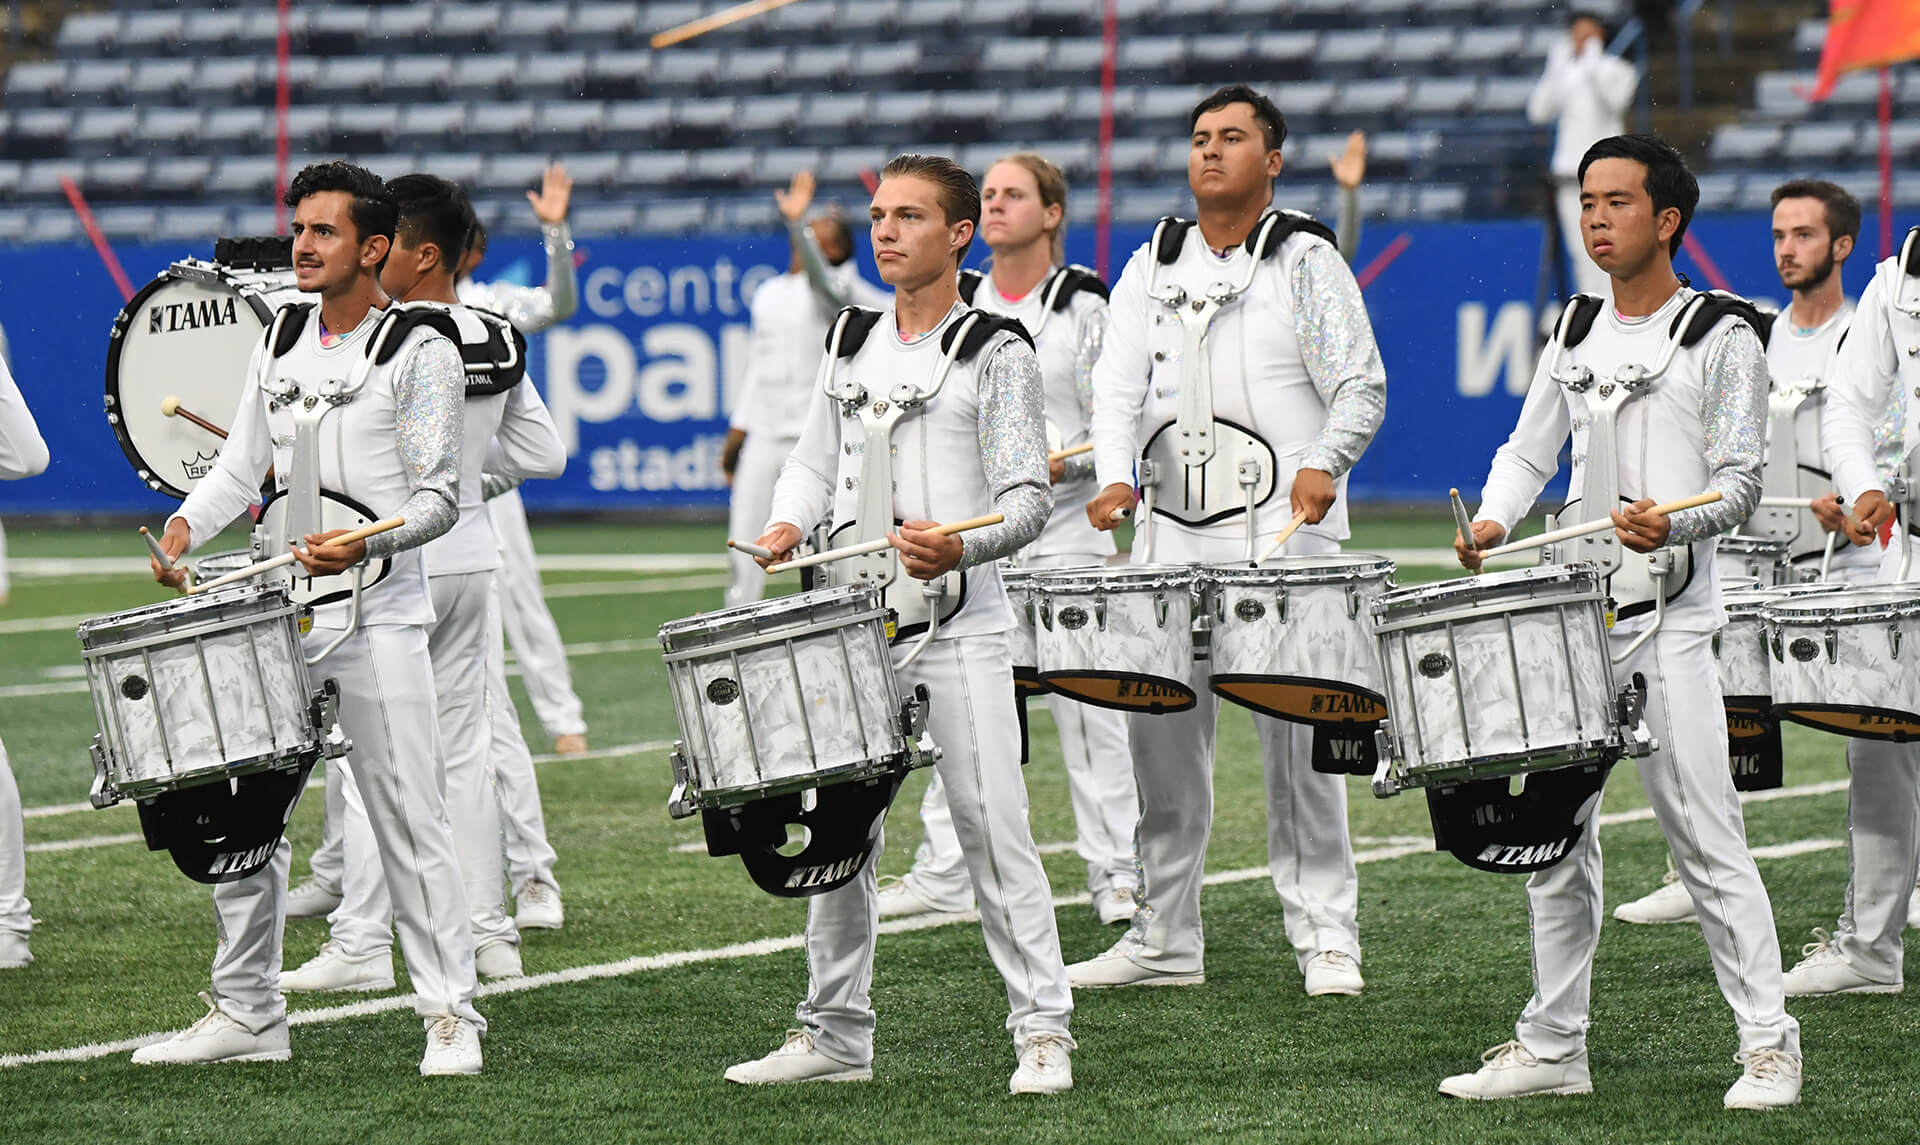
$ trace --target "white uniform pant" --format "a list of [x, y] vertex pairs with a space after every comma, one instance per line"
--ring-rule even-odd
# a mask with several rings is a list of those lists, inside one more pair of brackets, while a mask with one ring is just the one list
[[[372, 826], [416, 1000], [416, 1010], [427, 1022], [451, 1013], [485, 1026], [473, 1005], [476, 982], [466, 900], [444, 804], [444, 758], [435, 714], [435, 693], [425, 630], [417, 626], [363, 626], [312, 668], [314, 680], [333, 678], [340, 688], [339, 722], [354, 745], [353, 766]], [[284, 1019], [286, 1005], [278, 987], [291, 846], [283, 839], [269, 864], [251, 877], [212, 888], [220, 939], [212, 967], [212, 994], [225, 1012], [256, 1033]], [[302, 641], [310, 655], [340, 636], [338, 630], [317, 628]]]
[[1850, 874], [1844, 910], [1836, 930], [1835, 942], [1851, 964], [1867, 976], [1880, 981], [1903, 982], [1902, 931], [1907, 922], [1909, 899], [1920, 871], [1920, 744], [1900, 744], [1851, 738], [1846, 748], [1850, 772], [1848, 823]]
[[489, 500], [488, 506], [503, 562], [497, 573], [505, 632], [523, 669], [523, 681], [548, 738], [587, 733], [581, 701], [574, 692], [562, 639], [544, 598], [524, 507], [517, 489]]
[[[503, 941], [518, 946], [518, 931], [504, 909], [504, 876], [499, 817], [489, 761], [493, 733], [487, 710], [491, 701], [485, 684], [488, 649], [500, 626], [490, 571], [430, 577], [428, 582], [437, 619], [427, 632], [439, 730], [445, 753], [445, 804], [470, 916], [474, 948]], [[374, 856], [379, 854], [361, 780], [358, 754], [341, 781], [344, 814], [340, 818], [346, 860], [342, 902], [329, 917], [333, 937], [348, 954], [361, 958], [391, 948], [393, 913], [388, 884]]]
[[1580, 200], [1580, 185], [1573, 176], [1556, 177], [1555, 205], [1571, 280], [1576, 291], [1611, 299], [1611, 278], [1589, 257], [1584, 245]]
[[[1735, 1014], [1741, 1051], [1768, 1048], [1799, 1054], [1799, 1024], [1785, 1012], [1780, 952], [1768, 896], [1747, 845], [1741, 808], [1729, 774], [1724, 705], [1710, 649], [1711, 633], [1663, 630], [1614, 671], [1618, 685], [1642, 676], [1647, 691], [1645, 722], [1660, 747], [1636, 765], [1644, 789], [1669, 846], [1680, 880], [1693, 901], [1722, 994]], [[1583, 1051], [1589, 1021], [1592, 967], [1602, 920], [1601, 852], [1597, 822], [1591, 821], [1580, 842], [1561, 863], [1532, 875], [1527, 882], [1532, 934], [1534, 992], [1515, 1028], [1518, 1041], [1542, 1060], [1559, 1060]], [[1617, 634], [1609, 640], [1616, 655], [1631, 637]]]
[[[1140, 814], [1124, 714], [1049, 693], [1045, 700], [1058, 730], [1076, 824], [1076, 852], [1087, 865], [1089, 889], [1096, 898], [1112, 889], [1133, 890], [1139, 881], [1132, 834]], [[972, 895], [964, 858], [938, 775], [925, 791], [920, 811], [925, 833], [905, 882], [920, 899], [950, 911], [971, 909]], [[1027, 559], [1022, 568], [1064, 568], [1102, 564], [1100, 554], [1057, 554]]]
[[[764, 434], [749, 434], [742, 445], [731, 483], [728, 524], [730, 539], [752, 541], [762, 535], [770, 516], [774, 486], [784, 463], [797, 443], [797, 438], [771, 437]], [[767, 574], [749, 555], [729, 548], [731, 580], [725, 594], [725, 605], [730, 607], [757, 601], [763, 596]]]
[[[1008, 644], [1004, 633], [937, 640], [899, 676], [903, 692], [924, 683], [931, 694], [928, 730], [945, 753], [935, 766], [945, 785], [980, 910], [981, 924], [989, 955], [1005, 982], [1010, 1009], [1007, 1025], [1018, 1047], [1040, 1033], [1066, 1034], [1073, 1004], [1062, 959], [1048, 881], [1028, 825], [1026, 791], [1020, 769]], [[796, 1013], [823, 1053], [847, 1063], [866, 1064], [872, 1060], [875, 1019], [870, 996], [878, 921], [874, 862], [869, 861], [852, 883], [810, 899], [806, 934], [809, 992]]]
[[31, 930], [30, 904], [25, 895], [25, 855], [23, 810], [4, 744], [0, 746], [0, 930], [27, 936]]

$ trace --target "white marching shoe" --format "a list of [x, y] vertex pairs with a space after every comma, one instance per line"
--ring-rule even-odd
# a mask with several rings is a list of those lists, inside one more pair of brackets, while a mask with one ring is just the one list
[[1516, 1040], [1500, 1044], [1484, 1052], [1481, 1067], [1473, 1073], [1456, 1075], [1443, 1079], [1438, 1088], [1442, 1095], [1469, 1100], [1496, 1100], [1541, 1095], [1576, 1095], [1592, 1093], [1587, 1053], [1583, 1051], [1560, 1061], [1551, 1062], [1540, 1060]]
[[1333, 950], [1321, 950], [1309, 958], [1304, 967], [1304, 985], [1307, 996], [1359, 995], [1365, 986], [1357, 960], [1345, 952]]
[[428, 1027], [426, 1049], [419, 1066], [420, 1076], [458, 1076], [477, 1075], [482, 1071], [483, 1061], [478, 1028], [474, 1023], [449, 1013], [438, 1018]]
[[325, 889], [314, 878], [308, 878], [289, 891], [287, 900], [286, 917], [290, 919], [305, 919], [324, 918], [337, 908], [342, 900], [339, 893]]
[[897, 917], [936, 913], [960, 913], [972, 909], [971, 905], [955, 908], [941, 906], [923, 897], [912, 889], [902, 877], [884, 876], [880, 879], [877, 893], [878, 911], [880, 917]]
[[1785, 995], [1790, 996], [1818, 996], [1840, 994], [1898, 994], [1904, 989], [1901, 981], [1883, 981], [1870, 978], [1858, 970], [1834, 942], [1834, 936], [1822, 928], [1813, 928], [1817, 941], [1802, 946], [1803, 959], [1784, 974]]
[[1743, 1074], [1726, 1093], [1723, 1102], [1726, 1109], [1763, 1110], [1793, 1106], [1799, 1103], [1802, 1089], [1802, 1060], [1781, 1050], [1768, 1048], [1735, 1054], [1735, 1061], [1744, 1067]]
[[1093, 907], [1101, 925], [1111, 925], [1129, 923], [1133, 917], [1136, 907], [1134, 887], [1111, 887], [1093, 896]]
[[1069, 984], [1073, 989], [1096, 989], [1135, 986], [1180, 986], [1205, 984], [1204, 971], [1185, 972], [1163, 971], [1142, 966], [1131, 958], [1130, 954], [1139, 949], [1139, 943], [1128, 937], [1091, 959], [1066, 966]]
[[515, 923], [520, 930], [537, 929], [557, 930], [562, 928], [564, 920], [564, 909], [559, 889], [552, 884], [538, 879], [532, 879], [517, 892]]
[[390, 990], [395, 987], [391, 951], [383, 949], [374, 954], [357, 958], [348, 954], [337, 941], [328, 940], [313, 958], [291, 971], [282, 971], [278, 985], [283, 992], [366, 992]]
[[836, 1082], [871, 1081], [872, 1067], [854, 1065], [833, 1058], [818, 1050], [811, 1032], [804, 1030], [788, 1030], [783, 1045], [764, 1057], [732, 1066], [725, 1071], [725, 1080], [741, 1085], [765, 1085], [813, 1082]]
[[1018, 1067], [1010, 1079], [1009, 1088], [1011, 1094], [1056, 1094], [1071, 1091], [1073, 1084], [1070, 1053], [1074, 1043], [1064, 1035], [1047, 1033], [1033, 1036], [1020, 1051]]
[[291, 1058], [288, 1027], [284, 1019], [256, 1035], [219, 1008], [206, 991], [198, 995], [208, 1007], [208, 1013], [193, 1025], [165, 1040], [139, 1049], [131, 1057], [136, 1065], [171, 1065], [243, 1062], [287, 1061]]
[[524, 972], [519, 949], [513, 942], [499, 940], [486, 943], [476, 948], [474, 960], [475, 969], [479, 978], [492, 980], [523, 977]]
[[1670, 866], [1660, 886], [1643, 897], [1617, 906], [1612, 915], [1617, 920], [1626, 923], [1644, 925], [1694, 923], [1698, 922], [1691, 896], [1679, 881], [1677, 873]]
[[28, 936], [11, 931], [0, 931], [0, 970], [25, 968], [31, 965], [34, 960], [29, 948]]

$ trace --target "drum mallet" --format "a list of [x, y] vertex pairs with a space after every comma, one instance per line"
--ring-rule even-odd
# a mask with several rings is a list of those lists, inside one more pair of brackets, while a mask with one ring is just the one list
[[[1449, 494], [1455, 523], [1460, 537], [1468, 552], [1475, 552], [1477, 548], [1469, 517], [1457, 488], [1450, 488]], [[1473, 571], [1477, 576], [1479, 569], [1474, 569]]]
[[774, 557], [773, 551], [757, 544], [729, 539], [726, 543], [729, 548], [739, 551], [753, 557], [764, 559], [770, 559]]
[[[249, 579], [294, 563], [297, 555], [289, 551], [189, 588], [189, 593], [200, 593]], [[403, 518], [393, 517], [368, 525], [333, 538], [315, 547], [324, 548], [341, 546], [401, 527], [405, 522]]]
[[1261, 558], [1261, 563], [1271, 559], [1278, 554], [1286, 542], [1306, 521], [1307, 514], [1305, 510], [1298, 511], [1287, 525], [1278, 533], [1273, 543]]
[[[1578, 538], [1615, 527], [1610, 519], [1601, 519], [1557, 530], [1481, 551], [1482, 560]], [[1723, 498], [1719, 491], [1710, 491], [1687, 498], [1651, 507], [1650, 512], [1665, 516], [1687, 509], [1717, 502]]]
[[1075, 446], [1049, 452], [1046, 459], [1051, 463], [1090, 452], [1094, 449], [1094, 445], [1089, 442]]
[[[884, 538], [826, 551], [768, 566], [768, 574], [787, 570], [805, 568], [849, 558], [882, 551], [890, 547], [890, 541]], [[1001, 523], [1004, 519], [1003, 514], [995, 513], [958, 522], [940, 525], [925, 531], [941, 535], [952, 535], [974, 529]]]
[[208, 420], [184, 408], [178, 397], [169, 395], [161, 402], [161, 412], [168, 417], [180, 417], [223, 439], [228, 437], [227, 431]]

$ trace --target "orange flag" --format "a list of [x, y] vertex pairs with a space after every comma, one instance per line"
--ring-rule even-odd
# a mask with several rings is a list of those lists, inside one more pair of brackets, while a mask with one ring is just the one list
[[1815, 87], [1809, 98], [1817, 102], [1829, 95], [1841, 75], [1857, 70], [1882, 67], [1920, 57], [1920, 3], [1915, 0], [1830, 0], [1828, 29]]

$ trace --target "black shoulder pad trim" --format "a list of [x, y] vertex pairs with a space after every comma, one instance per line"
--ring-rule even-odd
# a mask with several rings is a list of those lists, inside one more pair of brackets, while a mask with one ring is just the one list
[[526, 336], [503, 315], [482, 308], [468, 307], [469, 311], [480, 318], [489, 331], [486, 343], [458, 343], [467, 369], [466, 397], [476, 397], [504, 393], [524, 380], [526, 369]]
[[852, 357], [860, 348], [882, 316], [881, 311], [855, 306], [846, 306], [829, 325], [825, 349], [832, 350], [833, 330], [839, 325], [841, 316], [845, 317], [846, 323], [840, 342], [838, 357], [843, 359]]
[[1153, 254], [1159, 264], [1168, 265], [1176, 262], [1182, 250], [1187, 232], [1196, 224], [1191, 220], [1168, 216], [1158, 222], [1153, 233]]
[[393, 359], [409, 335], [422, 326], [428, 327], [444, 335], [458, 347], [462, 345], [460, 331], [453, 317], [444, 310], [423, 307], [419, 309], [401, 306], [389, 313], [368, 344], [368, 353], [375, 353], [376, 365], [385, 365]]
[[1903, 240], [1900, 257], [1903, 273], [1910, 277], [1920, 277], [1920, 225], [1911, 229]]
[[[1732, 316], [1744, 320], [1759, 336], [1765, 319], [1752, 302], [1733, 294], [1718, 290], [1703, 292], [1705, 302], [1692, 311], [1693, 317], [1684, 332], [1679, 331], [1680, 315], [1676, 316], [1668, 331], [1670, 338], [1678, 334], [1682, 348], [1690, 348], [1696, 344], [1724, 317]], [[1688, 311], [1683, 308], [1682, 316]]]
[[1568, 302], [1561, 321], [1565, 331], [1562, 341], [1563, 348], [1570, 349], [1579, 345], [1590, 332], [1605, 303], [1603, 299], [1594, 295], [1576, 294]]
[[978, 270], [962, 269], [958, 275], [958, 291], [963, 301], [970, 307], [974, 305], [976, 295], [986, 276]]
[[298, 302], [284, 305], [275, 319], [272, 336], [273, 340], [272, 353], [275, 358], [283, 357], [292, 350], [303, 330], [310, 314], [316, 308], [314, 303]]
[[1263, 260], [1275, 254], [1290, 236], [1302, 232], [1318, 236], [1337, 247], [1337, 235], [1332, 229], [1305, 213], [1282, 208], [1270, 213], [1280, 219], [1267, 234], [1261, 249], [1256, 249], [1265, 223], [1264, 216], [1244, 242], [1244, 248], [1258, 260]]
[[1764, 349], [1770, 345], [1771, 333], [1779, 316], [1778, 311], [1770, 311], [1756, 308], [1756, 316], [1753, 322], [1754, 328], [1759, 337]]
[[955, 355], [957, 361], [965, 362], [973, 359], [992, 337], [1002, 332], [1014, 335], [1033, 349], [1034, 344], [1030, 334], [1019, 320], [1006, 316], [990, 314], [981, 310], [972, 310], [948, 327], [941, 340], [942, 353], [951, 352], [954, 338], [969, 316], [976, 317]]
[[1109, 301], [1109, 291], [1106, 285], [1095, 272], [1083, 266], [1069, 264], [1056, 269], [1049, 278], [1045, 290], [1052, 293], [1043, 293], [1043, 297], [1051, 297], [1050, 310], [1061, 313], [1067, 309], [1074, 294], [1083, 291], [1092, 293], [1103, 301]]

